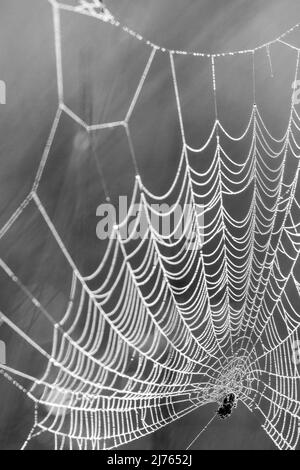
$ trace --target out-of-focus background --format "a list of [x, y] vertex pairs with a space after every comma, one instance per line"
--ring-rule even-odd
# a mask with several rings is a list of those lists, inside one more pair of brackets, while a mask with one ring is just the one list
[[[2, 227], [30, 190], [57, 110], [57, 82], [51, 5], [45, 0], [0, 0], [0, 79], [7, 84], [7, 104], [0, 107], [0, 227]], [[97, 159], [101, 162], [106, 183], [113, 200], [120, 194], [132, 194], [134, 171], [124, 130], [105, 130], [95, 133], [95, 157], [87, 151], [86, 136], [81, 127], [65, 115], [60, 123], [41, 184], [41, 196], [50, 215], [81, 271], [87, 275], [99, 264], [105, 245], [96, 238], [96, 208], [105, 198], [97, 168]], [[300, 21], [300, 6], [298, 0], [179, 0], [107, 0], [107, 6], [115, 17], [147, 38], [165, 47], [210, 52], [222, 52], [253, 47], [274, 38]], [[91, 18], [69, 12], [62, 12], [62, 47], [65, 99], [67, 106], [88, 123], [93, 124], [122, 120], [125, 116], [150, 54], [150, 49], [120, 30]], [[168, 54], [157, 53], [131, 120], [130, 125], [140, 171], [145, 183], [153, 192], [160, 193], [170, 184], [176, 172], [181, 150], [181, 143]], [[62, 256], [34, 208], [30, 205], [0, 242], [0, 254], [57, 320], [65, 306], [70, 285], [70, 273]], [[214, 118], [210, 60], [203, 58], [177, 56], [175, 62], [188, 142], [198, 148], [209, 136]], [[271, 49], [274, 78], [271, 74], [265, 49], [256, 54], [257, 101], [271, 131], [281, 137], [286, 129], [295, 67], [295, 51], [277, 43]], [[252, 63], [249, 56], [219, 58], [216, 67], [220, 120], [233, 135], [239, 135], [248, 122], [252, 103]], [[241, 404], [229, 421], [215, 420], [192, 448], [197, 449], [273, 449], [273, 444], [261, 428], [261, 422]], [[32, 426], [33, 405], [10, 383], [0, 376], [0, 449], [19, 448]], [[0, 309], [48, 351], [51, 346], [53, 331], [4, 275], [0, 272]], [[184, 449], [211, 418], [217, 407], [209, 405], [144, 439], [133, 443], [126, 448]], [[10, 366], [40, 377], [46, 364], [16, 335], [0, 324], [0, 339], [7, 342], [7, 361]], [[300, 36], [293, 33], [288, 41], [300, 46]], [[46, 448], [47, 442], [35, 442], [36, 448]]]

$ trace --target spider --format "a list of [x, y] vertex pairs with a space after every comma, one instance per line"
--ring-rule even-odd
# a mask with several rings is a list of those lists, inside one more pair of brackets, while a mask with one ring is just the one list
[[221, 405], [217, 411], [217, 415], [218, 415], [220, 419], [226, 419], [230, 417], [233, 408], [236, 407], [236, 398], [234, 394], [230, 393], [224, 397], [222, 405]]

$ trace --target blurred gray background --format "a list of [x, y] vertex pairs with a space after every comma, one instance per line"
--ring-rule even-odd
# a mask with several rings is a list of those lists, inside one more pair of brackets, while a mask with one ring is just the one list
[[[0, 227], [4, 224], [28, 193], [33, 182], [57, 108], [57, 88], [51, 7], [46, 0], [0, 0], [0, 79], [7, 83], [7, 105], [0, 105]], [[65, 115], [60, 123], [41, 186], [41, 195], [49, 213], [82, 272], [88, 274], [97, 266], [105, 247], [96, 237], [96, 208], [105, 199], [94, 159], [100, 159], [108, 189], [114, 201], [121, 194], [132, 194], [134, 172], [124, 132], [120, 130], [100, 131], [95, 137], [96, 157], [87, 154], [83, 130]], [[254, 47], [277, 36], [300, 21], [299, 0], [107, 0], [107, 6], [116, 17], [154, 42], [169, 48], [219, 52]], [[120, 120], [124, 118], [151, 51], [117, 29], [81, 15], [65, 12], [62, 16], [63, 69], [66, 104], [87, 122], [94, 124]], [[181, 149], [181, 144], [168, 56], [158, 53], [130, 123], [140, 171], [146, 185], [157, 194], [163, 192], [175, 175]], [[70, 280], [70, 272], [34, 208], [30, 206], [0, 242], [0, 254], [57, 319], [66, 304]], [[210, 60], [178, 56], [175, 61], [188, 141], [194, 147], [200, 146], [209, 136], [214, 118]], [[256, 55], [257, 93], [261, 111], [272, 132], [281, 136], [286, 128], [295, 66], [295, 53], [279, 44], [271, 48], [275, 78], [271, 78], [265, 50]], [[252, 103], [251, 60], [246, 56], [218, 60], [216, 67], [220, 118], [224, 126], [238, 136], [248, 122]], [[192, 448], [197, 449], [273, 449], [273, 444], [261, 428], [261, 422], [241, 404], [228, 422], [215, 420]], [[20, 447], [32, 426], [33, 405], [10, 383], [0, 377], [0, 449], [12, 449]], [[0, 308], [20, 327], [47, 349], [51, 346], [52, 332], [47, 324], [1, 272], [0, 277]], [[151, 436], [131, 444], [126, 448], [184, 449], [214, 414], [216, 406], [210, 405], [197, 411]], [[12, 367], [37, 376], [42, 375], [44, 364], [18, 337], [2, 325], [0, 329], [0, 339], [7, 341], [7, 362]], [[292, 34], [289, 41], [300, 46], [300, 35]], [[35, 442], [35, 448], [47, 448], [47, 441]]]

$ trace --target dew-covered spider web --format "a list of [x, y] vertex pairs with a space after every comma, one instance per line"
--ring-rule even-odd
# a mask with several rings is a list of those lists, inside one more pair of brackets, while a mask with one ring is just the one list
[[[293, 75], [298, 79], [300, 50], [288, 43], [288, 36], [299, 24], [276, 39], [255, 49], [222, 54], [209, 54], [167, 50], [152, 43], [120, 24], [98, 0], [64, 2], [49, 0], [53, 13], [59, 105], [32, 190], [0, 232], [0, 239], [6, 237], [13, 226], [29, 207], [38, 212], [54, 242], [72, 271], [68, 305], [57, 321], [6, 261], [0, 261], [3, 272], [45, 319], [53, 331], [52, 349], [50, 353], [11, 320], [8, 313], [1, 312], [1, 320], [45, 359], [47, 365], [41, 378], [4, 364], [0, 365], [2, 373], [34, 403], [34, 423], [23, 448], [40, 435], [47, 434], [54, 449], [111, 449], [150, 434], [204, 405], [216, 402], [216, 411], [226, 396], [233, 396], [259, 417], [263, 428], [279, 449], [295, 449], [299, 439], [300, 391], [299, 369], [294, 358], [294, 343], [299, 341], [300, 313], [300, 189], [299, 184], [300, 140], [300, 117], [292, 97], [288, 127], [275, 137], [265, 123], [256, 99], [255, 60], [257, 51], [265, 51], [272, 72], [272, 46], [280, 43], [293, 50], [295, 57]], [[81, 273], [63, 238], [48, 212], [40, 194], [41, 182], [48, 164], [59, 124], [66, 114], [88, 133], [120, 127], [125, 131], [136, 174], [132, 202], [140, 207], [139, 217], [147, 218], [147, 237], [135, 237], [139, 221], [127, 238], [120, 234], [126, 219], [114, 226], [112, 237], [97, 269], [88, 276]], [[122, 121], [94, 124], [87, 123], [65, 103], [61, 41], [61, 12], [65, 11], [98, 19], [99, 29], [105, 21], [111, 28], [118, 28], [141, 42], [149, 52], [148, 61], [126, 115]], [[181, 134], [181, 156], [176, 177], [166, 194], [154, 195], [144, 184], [139, 171], [139, 161], [131, 134], [131, 118], [156, 54], [167, 54]], [[194, 148], [188, 143], [176, 70], [176, 58], [183, 55], [210, 61], [215, 120], [209, 139], [201, 148]], [[247, 127], [239, 137], [231, 136], [220, 122], [218, 110], [218, 82], [216, 64], [220, 58], [245, 54], [251, 63], [253, 90], [252, 112]], [[171, 211], [185, 204], [192, 208], [192, 214], [181, 238], [175, 240], [174, 233], [166, 235], [151, 223], [153, 212], [162, 222], [166, 214], [155, 210], [153, 205], [172, 201]], [[247, 208], [238, 217], [229, 202], [248, 199]], [[200, 159], [203, 154], [208, 162], [202, 171], [194, 168], [192, 155]], [[102, 174], [99, 183], [103, 185], [108, 202], [110, 197]], [[227, 152], [229, 146], [243, 151]], [[187, 244], [186, 240], [193, 240], [193, 248]]]

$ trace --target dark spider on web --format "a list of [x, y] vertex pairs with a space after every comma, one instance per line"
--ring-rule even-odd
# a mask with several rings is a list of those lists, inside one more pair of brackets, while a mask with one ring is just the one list
[[229, 418], [232, 412], [232, 410], [236, 405], [236, 398], [234, 394], [230, 393], [224, 397], [222, 405], [221, 405], [217, 411], [217, 415], [218, 415], [220, 419], [225, 419]]

